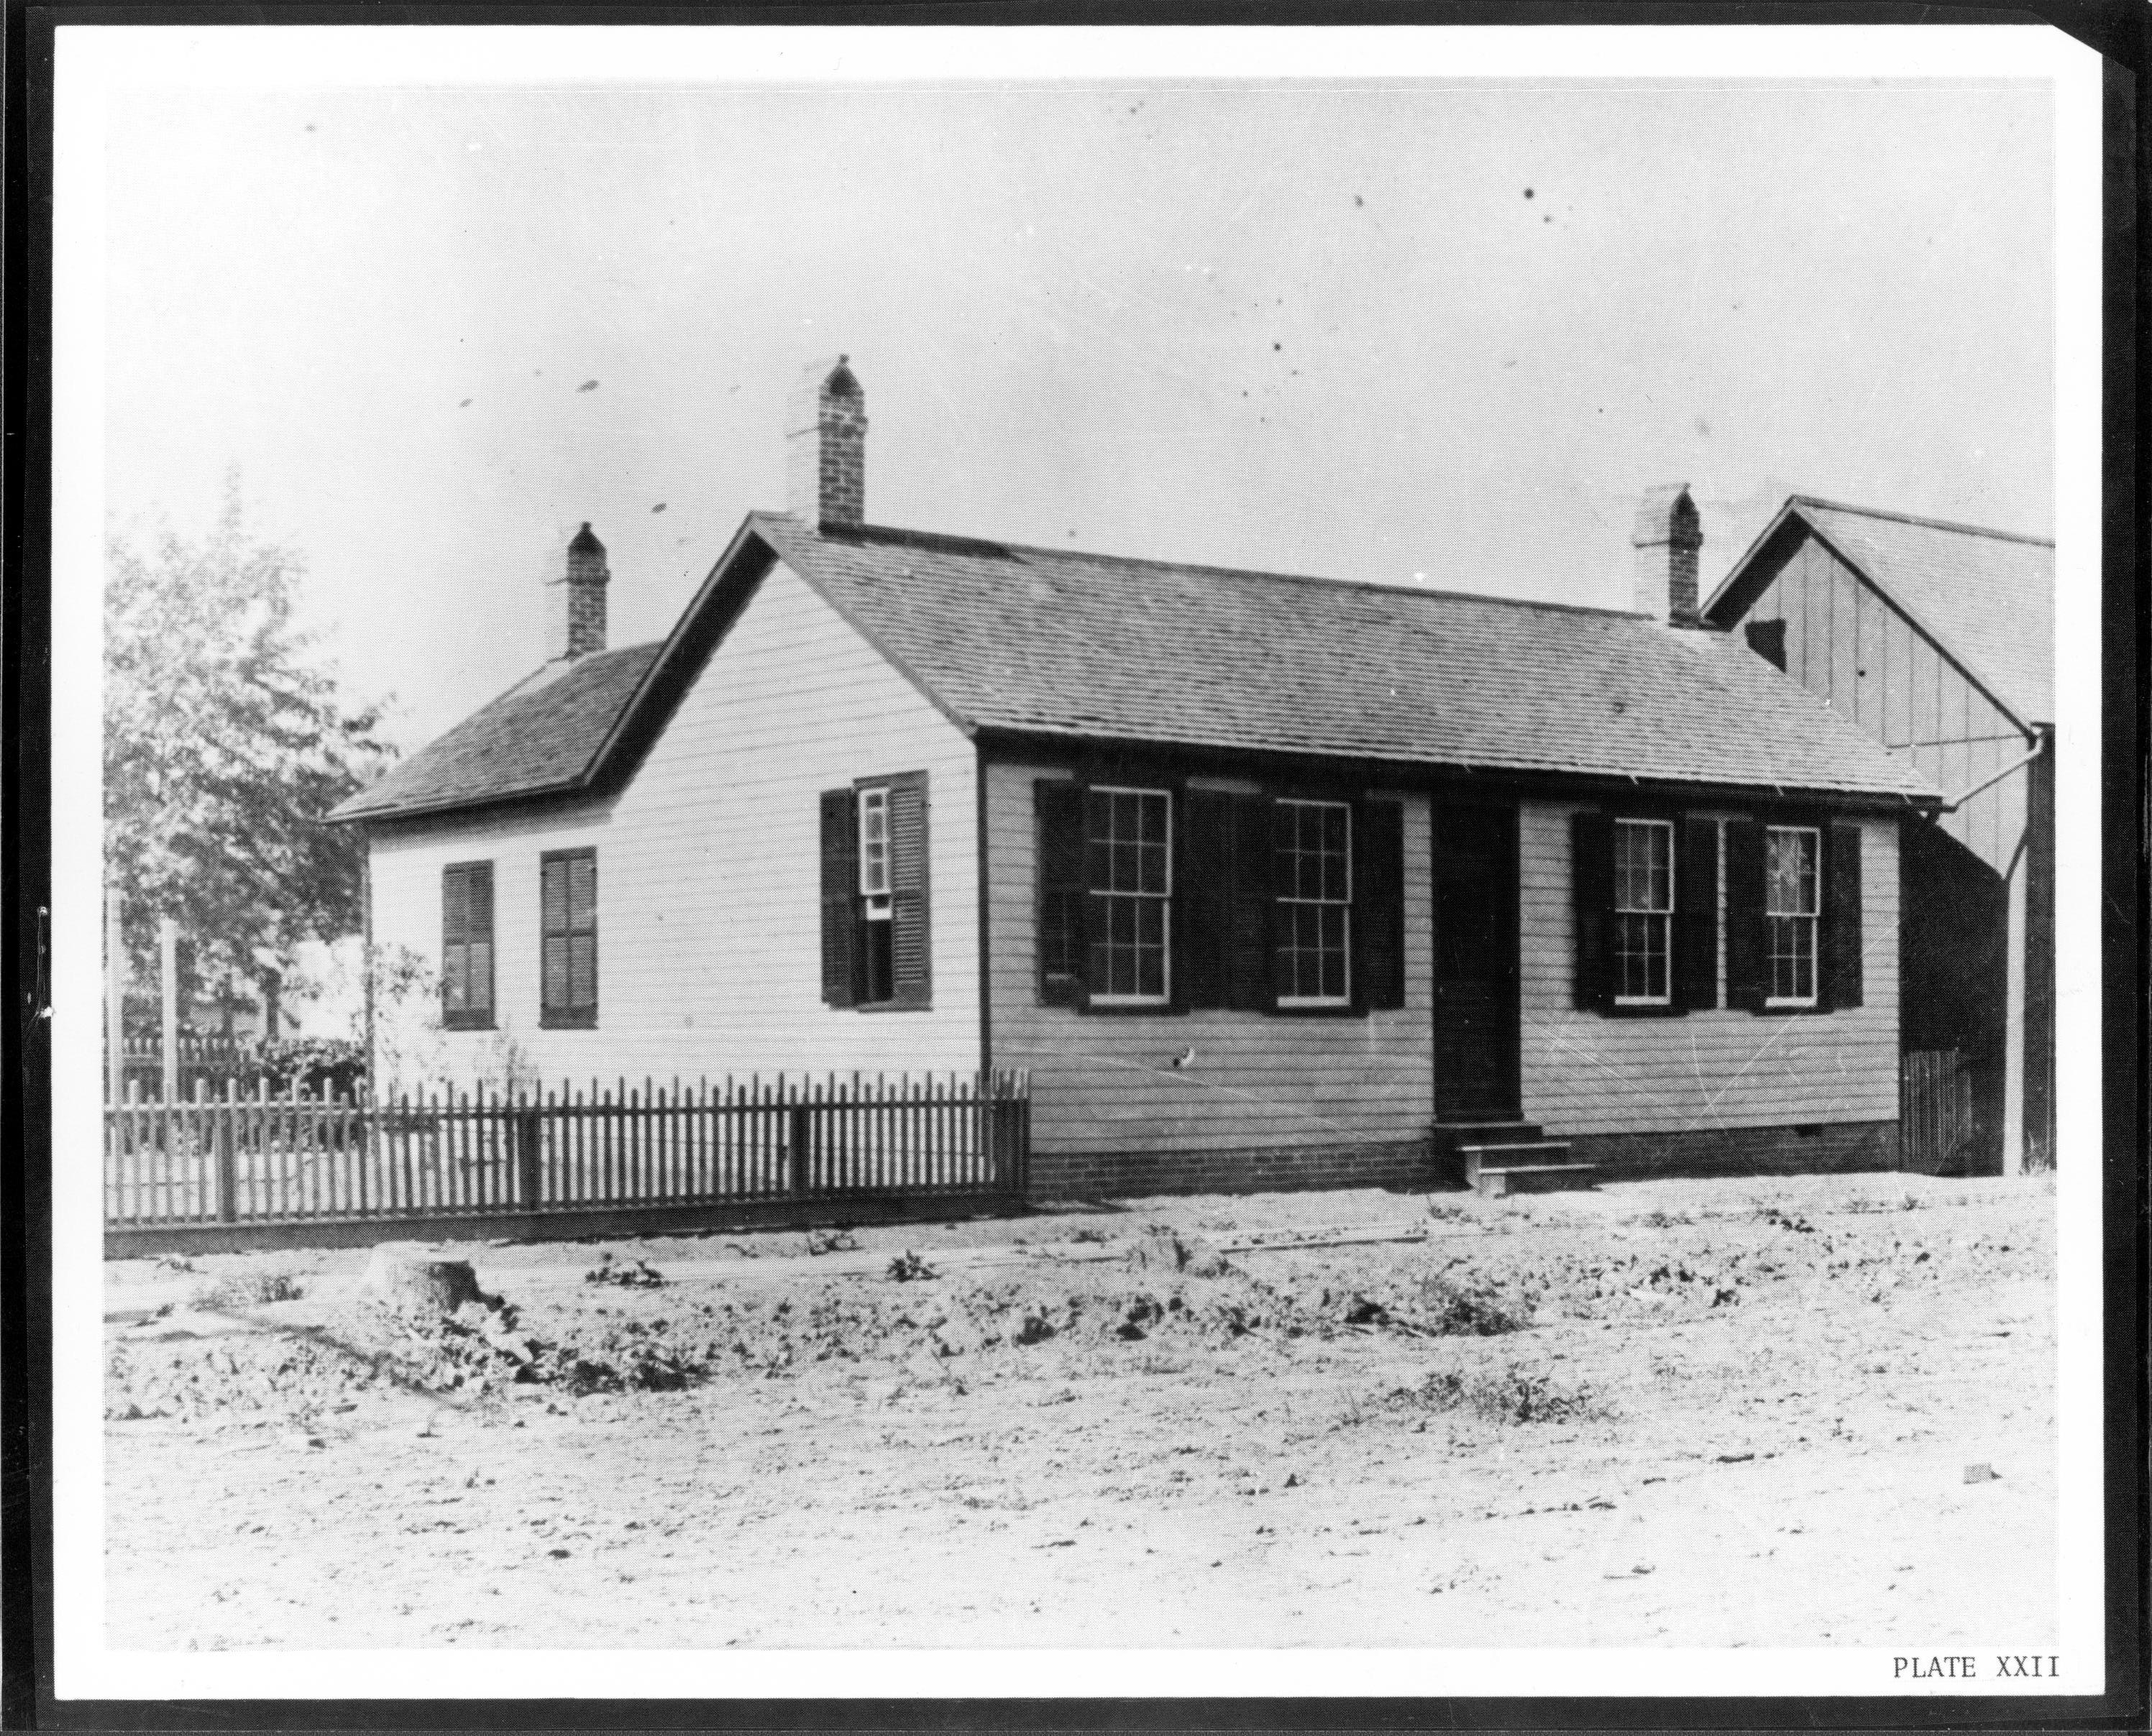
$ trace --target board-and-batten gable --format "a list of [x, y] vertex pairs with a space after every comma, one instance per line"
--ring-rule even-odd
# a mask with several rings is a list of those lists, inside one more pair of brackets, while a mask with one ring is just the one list
[[[1740, 623], [1784, 621], [1785, 671], [1845, 717], [1893, 750], [1906, 753], [1923, 774], [1949, 795], [1967, 788], [2023, 756], [2033, 739], [1951, 655], [1804, 520], [1790, 517], [1749, 560], [1748, 569], [1712, 613], [1716, 620], [1734, 613]], [[2018, 848], [2027, 816], [2028, 779], [2021, 772], [2005, 778], [1933, 822], [1999, 873], [2006, 871]]]
[[[1726, 850], [1718, 850], [1718, 1007], [1662, 1018], [1615, 1018], [1576, 1006], [1571, 817], [1586, 803], [1527, 801], [1519, 809], [1520, 1080], [1522, 1114], [1555, 1137], [1891, 1121], [1897, 1116], [1898, 972], [1898, 821], [1861, 819], [1862, 1005], [1826, 1013], [1759, 1014], [1726, 1006]], [[1751, 808], [1702, 801], [1687, 812], [1724, 821], [1753, 815]], [[1618, 816], [1626, 805], [1617, 798], [1593, 804]]]
[[[1040, 1002], [1037, 929], [1037, 782], [1072, 777], [1069, 755], [1018, 759], [997, 754], [985, 758], [990, 1020], [995, 1065], [1032, 1070], [1033, 1147], [1043, 1154], [1224, 1151], [1409, 1142], [1424, 1137], [1433, 1113], [1431, 890], [1427, 798], [1385, 783], [1353, 784], [1349, 792], [1398, 801], [1404, 810], [1404, 1007], [1348, 1018], [1302, 1018], [1216, 1008], [1105, 1018]], [[1191, 774], [1200, 785], [1272, 788], [1271, 782], [1215, 771]], [[1193, 1061], [1176, 1069], [1173, 1058], [1192, 1048]]]
[[[370, 842], [376, 937], [439, 961], [442, 869], [453, 862], [490, 858], [495, 865], [496, 1030], [443, 1035], [453, 1074], [468, 1079], [513, 1040], [543, 1078], [786, 1070], [973, 1069], [980, 1061], [976, 759], [970, 741], [796, 574], [779, 563], [763, 573], [615, 794], [374, 825]], [[831, 1010], [820, 999], [819, 792], [870, 777], [915, 772], [927, 774], [933, 998], [928, 1010]], [[542, 852], [587, 845], [598, 851], [599, 1018], [594, 1031], [538, 1029], [538, 860]]]

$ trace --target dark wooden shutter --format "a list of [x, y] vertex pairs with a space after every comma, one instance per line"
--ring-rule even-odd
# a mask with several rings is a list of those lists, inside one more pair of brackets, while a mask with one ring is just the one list
[[1085, 924], [1088, 888], [1085, 875], [1085, 789], [1071, 780], [1040, 779], [1033, 785], [1036, 841], [1036, 941], [1038, 956], [1038, 995], [1041, 1004], [1081, 1007], [1087, 1003], [1087, 944]]
[[597, 1024], [597, 963], [596, 863], [594, 851], [582, 850], [544, 853], [541, 858], [541, 1025], [547, 1028], [590, 1028]]
[[1190, 789], [1182, 795], [1179, 839], [1180, 856], [1175, 872], [1177, 956], [1174, 977], [1179, 1004], [1195, 1009], [1223, 1008], [1231, 1005], [1232, 888], [1232, 797], [1216, 790]]
[[566, 863], [563, 859], [541, 860], [541, 1019], [565, 1010], [568, 1003], [567, 893]]
[[586, 854], [570, 858], [567, 863], [568, 913], [568, 1001], [571, 1012], [594, 1019], [598, 1000], [596, 875], [596, 856]]
[[1273, 804], [1267, 797], [1240, 795], [1231, 797], [1232, 863], [1229, 937], [1229, 1005], [1237, 1010], [1274, 1010], [1276, 997], [1273, 979], [1271, 876]]
[[464, 866], [449, 866], [443, 870], [443, 935], [441, 984], [444, 1024], [453, 1028], [466, 1018], [469, 1009], [469, 873]]
[[926, 1008], [931, 1001], [931, 968], [928, 833], [929, 790], [924, 773], [891, 779], [888, 783], [893, 1002], [901, 1006]]
[[467, 903], [465, 939], [467, 964], [466, 1008], [482, 1025], [492, 1023], [494, 973], [494, 924], [493, 869], [491, 863], [469, 863], [464, 869]]
[[1728, 1005], [1759, 1014], [1764, 1010], [1769, 986], [1769, 954], [1766, 916], [1766, 854], [1764, 827], [1757, 822], [1741, 820], [1728, 822], [1725, 830], [1726, 868], [1726, 933]]
[[1575, 919], [1574, 999], [1578, 1009], [1604, 1011], [1613, 1004], [1613, 964], [1611, 934], [1613, 894], [1613, 822], [1606, 813], [1587, 811], [1572, 815], [1572, 890]]
[[1863, 1005], [1861, 833], [1857, 824], [1835, 824], [1825, 828], [1819, 944], [1819, 1006], [1831, 1010], [1856, 1008]]
[[822, 1000], [833, 1007], [851, 1007], [857, 995], [857, 884], [855, 800], [852, 789], [826, 790], [820, 795], [820, 915]]
[[1403, 808], [1398, 802], [1372, 802], [1358, 805], [1353, 817], [1357, 833], [1353, 840], [1354, 977], [1357, 1005], [1368, 1010], [1397, 1010], [1405, 1006], [1403, 853]]
[[1686, 817], [1678, 824], [1679, 856], [1677, 866], [1672, 970], [1672, 1005], [1683, 1010], [1711, 1010], [1718, 1005], [1718, 833], [1716, 821]]

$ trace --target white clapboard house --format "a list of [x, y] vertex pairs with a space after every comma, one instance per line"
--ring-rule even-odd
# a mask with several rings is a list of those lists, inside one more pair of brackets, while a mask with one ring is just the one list
[[867, 523], [862, 388], [842, 360], [810, 371], [791, 419], [791, 510], [749, 515], [662, 642], [607, 648], [605, 551], [585, 526], [547, 590], [551, 660], [336, 812], [368, 833], [373, 934], [439, 960], [443, 1041], [455, 1068], [477, 1070], [507, 1037], [545, 1077], [1023, 1067], [1033, 1076], [1032, 1186], [1040, 1195], [1422, 1182], [1462, 1147], [1514, 1147], [1487, 1164], [1592, 1163], [1602, 1175], [1891, 1167], [1897, 1162], [1900, 837], [1938, 794], [1930, 777], [1698, 611], [1698, 515], [1685, 488], [1657, 490], [1638, 518], [1637, 608], [1625, 612], [1039, 549]]

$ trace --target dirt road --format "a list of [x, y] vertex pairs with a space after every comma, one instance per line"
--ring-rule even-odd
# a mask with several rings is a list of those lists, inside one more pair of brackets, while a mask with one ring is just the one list
[[130, 1260], [108, 1268], [109, 1640], [119, 1647], [510, 1647], [1830, 1645], [1914, 1634], [1923, 1648], [1994, 1632], [1997, 1609], [2028, 1647], [2053, 1635], [2054, 1374], [2053, 1191], [2042, 1183], [1874, 1177], [1635, 1185], [1505, 1202], [1362, 1193], [1146, 1201], [1001, 1222], [863, 1230], [817, 1254], [801, 1234], [458, 1249], [510, 1310], [417, 1335], [359, 1303], [360, 1252], [202, 1257], [190, 1272]]

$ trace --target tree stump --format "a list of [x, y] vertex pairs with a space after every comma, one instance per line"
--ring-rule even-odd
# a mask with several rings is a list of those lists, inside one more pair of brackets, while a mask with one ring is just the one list
[[467, 1261], [438, 1259], [422, 1244], [406, 1243], [377, 1245], [360, 1282], [362, 1290], [388, 1307], [406, 1313], [444, 1315], [453, 1313], [463, 1303], [483, 1301], [472, 1267]]

